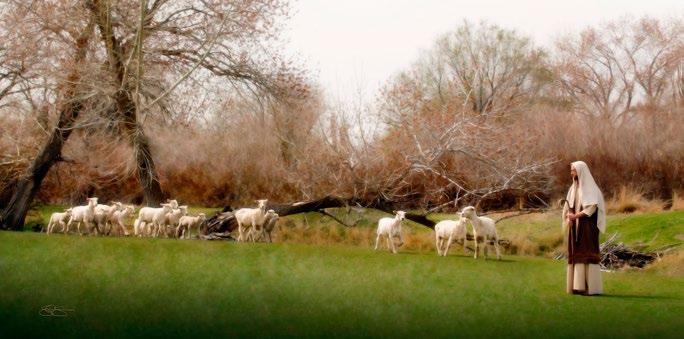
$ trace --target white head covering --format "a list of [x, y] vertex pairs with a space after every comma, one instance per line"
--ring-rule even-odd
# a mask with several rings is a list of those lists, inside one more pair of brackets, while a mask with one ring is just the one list
[[576, 195], [579, 206], [574, 209], [578, 212], [584, 208], [591, 205], [597, 205], [597, 226], [602, 233], [605, 233], [606, 224], [605, 211], [605, 204], [603, 195], [590, 172], [588, 167], [584, 161], [574, 161], [571, 165], [577, 173], [578, 185], [571, 185], [566, 198], [568, 203], [564, 209], [563, 214], [564, 216], [567, 211], [567, 206], [573, 209]]

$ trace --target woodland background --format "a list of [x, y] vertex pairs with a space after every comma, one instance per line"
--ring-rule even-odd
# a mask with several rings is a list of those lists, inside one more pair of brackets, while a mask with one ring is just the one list
[[[153, 204], [169, 196], [188, 204], [211, 206], [245, 206], [260, 198], [286, 203], [331, 195], [371, 200], [381, 198], [406, 208], [429, 209], [477, 202], [484, 209], [545, 206], [564, 195], [569, 183], [569, 162], [584, 159], [607, 197], [634, 194], [661, 202], [664, 208], [684, 187], [684, 19], [678, 18], [627, 17], [559, 37], [553, 48], [543, 49], [523, 34], [490, 23], [454, 22], [455, 29], [436, 38], [433, 46], [405, 70], [387, 80], [380, 93], [360, 93], [357, 103], [336, 103], [318, 85], [307, 65], [283, 56], [279, 35], [289, 16], [289, 3], [276, 0], [194, 1], [3, 1], [0, 6], [0, 206], [9, 206], [21, 188], [22, 178], [35, 178], [37, 158], [50, 162], [31, 201], [77, 204], [87, 197]], [[56, 134], [66, 141], [49, 157], [43, 156]]]

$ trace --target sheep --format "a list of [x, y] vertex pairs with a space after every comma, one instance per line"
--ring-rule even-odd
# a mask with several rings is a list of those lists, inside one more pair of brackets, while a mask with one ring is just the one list
[[123, 209], [123, 205], [119, 202], [113, 202], [111, 206], [107, 205], [101, 204], [96, 205], [95, 210], [94, 220], [97, 225], [102, 229], [103, 233], [109, 234], [111, 230], [108, 226], [110, 220], [114, 212], [119, 211]]
[[62, 228], [63, 231], [66, 227], [66, 223], [71, 216], [72, 212], [72, 207], [62, 212], [56, 212], [51, 215], [47, 228], [46, 233], [49, 235], [53, 231], [56, 224], [59, 224]]
[[187, 205], [178, 206], [178, 208], [172, 209], [172, 211], [166, 214], [162, 222], [163, 232], [165, 236], [169, 236], [166, 231], [169, 225], [175, 229], [178, 225], [180, 218], [187, 215]]
[[166, 215], [173, 211], [172, 204], [161, 204], [162, 208], [156, 208], [152, 218], [153, 236], [156, 237], [160, 236], [163, 229], [165, 236], [166, 234]]
[[401, 234], [401, 224], [405, 217], [405, 211], [395, 211], [395, 218], [384, 217], [386, 218], [381, 218], [378, 222], [377, 234], [375, 246], [375, 250], [377, 250], [378, 246], [381, 236], [386, 236], [388, 249], [393, 253], [397, 253], [394, 241], [394, 238], [398, 237], [400, 240], [400, 244], [397, 246], [401, 247], [404, 243], [403, 238]]
[[[435, 235], [437, 252], [438, 256], [447, 256], [451, 244], [455, 241], [461, 240], [463, 244], [463, 251], [466, 252], [466, 236], [467, 232], [466, 227], [467, 219], [459, 213], [459, 220], [445, 220], [441, 221], [435, 225]], [[443, 244], [445, 240], [447, 244]]]
[[178, 223], [176, 230], [176, 237], [189, 239], [191, 232], [192, 228], [195, 227], [199, 230], [199, 225], [207, 219], [204, 213], [199, 213], [198, 216], [193, 217], [188, 215], [181, 217]]
[[[85, 225], [87, 230], [90, 230], [90, 224], [94, 221], [95, 209], [97, 205], [98, 197], [87, 198], [88, 205], [82, 206], [77, 206], [72, 208], [72, 214], [64, 230], [64, 234], [66, 234], [70, 228], [71, 222], [77, 222], [77, 229], [80, 235], [82, 235], [80, 227], [82, 221]], [[98, 225], [96, 223], [95, 226], [99, 234]]]
[[242, 208], [238, 210], [234, 213], [236, 220], [238, 224], [238, 233], [239, 231], [238, 241], [244, 241], [245, 239], [244, 233], [246, 229], [250, 227], [260, 230], [265, 220], [266, 214], [266, 205], [268, 200], [263, 199], [261, 200], [257, 200], [258, 208]]
[[171, 202], [165, 204], [161, 204], [162, 208], [144, 207], [139, 210], [138, 218], [134, 222], [134, 235], [139, 236], [146, 235], [150, 235], [152, 230], [150, 226], [153, 226], [153, 223], [155, 216], [160, 215], [157, 219], [161, 221], [165, 214], [171, 211], [173, 203]]
[[124, 224], [126, 219], [134, 214], [135, 209], [133, 205], [127, 205], [120, 210], [114, 211], [108, 221], [112, 224], [112, 228], [114, 225], [118, 225], [120, 230], [122, 231], [125, 236], [130, 235]]
[[484, 241], [484, 252], [485, 260], [487, 257], [487, 242], [493, 241], [496, 253], [497, 259], [501, 259], [500, 251], [498, 243], [498, 237], [495, 225], [495, 221], [490, 218], [477, 216], [474, 206], [468, 206], [463, 209], [462, 215], [469, 220], [473, 228], [473, 233], [475, 244], [475, 251], [474, 258], [477, 259], [478, 257], [479, 248], [478, 244], [480, 241]]
[[279, 218], [279, 215], [273, 210], [268, 210], [267, 212], [266, 221], [263, 228], [265, 232], [268, 236], [268, 240], [271, 244], [272, 242], [272, 235], [271, 235], [276, 225]]
[[[264, 222], [261, 228], [261, 233], [257, 237], [256, 233], [257, 231], [252, 228], [248, 237], [254, 241], [259, 241], [265, 238], [268, 234], [268, 242], [272, 242], [272, 238], [271, 234], [275, 227], [278, 219], [279, 219], [279, 215], [273, 210], [268, 210], [266, 214]], [[254, 233], [251, 232], [253, 230]]]

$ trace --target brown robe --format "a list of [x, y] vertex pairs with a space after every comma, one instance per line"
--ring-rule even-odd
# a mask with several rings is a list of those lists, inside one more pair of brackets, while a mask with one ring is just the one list
[[[597, 226], [597, 219], [598, 213], [596, 212], [589, 217], [583, 216], [577, 219], [570, 227], [568, 234], [568, 264], [599, 264], [601, 259], [599, 245], [599, 230]], [[571, 208], [570, 212], [575, 214], [575, 209]]]

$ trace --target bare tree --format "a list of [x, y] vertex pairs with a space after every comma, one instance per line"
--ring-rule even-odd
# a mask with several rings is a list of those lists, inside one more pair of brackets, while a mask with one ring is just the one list
[[25, 217], [29, 207], [49, 169], [57, 162], [61, 160], [61, 151], [65, 142], [71, 133], [76, 122], [83, 109], [87, 97], [80, 84], [82, 71], [90, 44], [94, 26], [92, 20], [83, 25], [73, 38], [73, 42], [71, 48], [72, 58], [62, 67], [68, 74], [63, 84], [60, 95], [58, 122], [52, 131], [47, 141], [29, 167], [25, 176], [18, 180], [8, 188], [12, 194], [0, 215], [0, 228], [9, 229], [19, 229], [23, 227]]
[[667, 94], [676, 93], [677, 83], [673, 76], [683, 60], [682, 50], [684, 43], [684, 25], [680, 19], [667, 22], [645, 17], [640, 19], [627, 18], [608, 23], [598, 28], [587, 28], [577, 36], [566, 36], [557, 42], [555, 69], [557, 81], [562, 92], [574, 105], [577, 111], [585, 115], [598, 117], [619, 124], [634, 116], [635, 111], [661, 112]]

